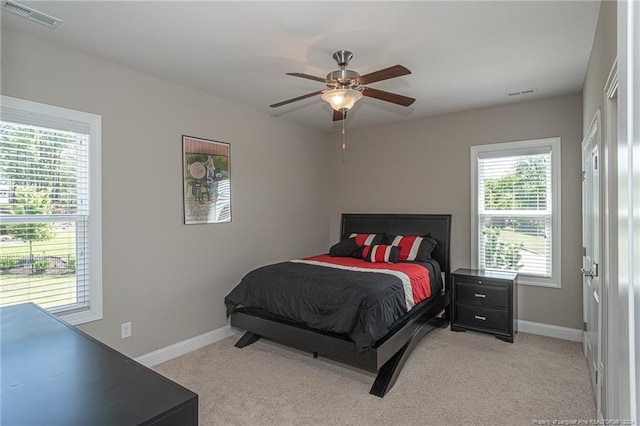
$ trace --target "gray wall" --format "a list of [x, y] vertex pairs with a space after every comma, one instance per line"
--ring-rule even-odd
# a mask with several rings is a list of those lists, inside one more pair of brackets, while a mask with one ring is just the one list
[[519, 290], [519, 319], [573, 328], [582, 328], [581, 257], [581, 180], [582, 98], [580, 93], [558, 97], [401, 122], [394, 124], [347, 131], [348, 149], [344, 152], [334, 149], [334, 176], [329, 241], [335, 241], [339, 234], [340, 212], [421, 213], [449, 213], [453, 214], [452, 247], [452, 268], [470, 267], [470, 146], [474, 145], [561, 136], [562, 156], [562, 288], [558, 289], [520, 285]]
[[[222, 299], [249, 269], [275, 261], [317, 253], [327, 249], [328, 216], [325, 175], [330, 153], [325, 135], [258, 113], [199, 92], [66, 50], [16, 33], [2, 31], [2, 94], [94, 113], [102, 115], [104, 319], [79, 327], [100, 340], [134, 357], [223, 326], [227, 323]], [[183, 134], [229, 142], [231, 146], [232, 223], [183, 226], [182, 205], [181, 138]], [[132, 320], [133, 337], [120, 340], [120, 324]]]

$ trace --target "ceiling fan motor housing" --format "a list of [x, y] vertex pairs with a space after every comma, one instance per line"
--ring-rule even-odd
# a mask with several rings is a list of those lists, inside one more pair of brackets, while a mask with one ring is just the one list
[[[355, 80], [360, 77], [359, 73], [351, 70], [341, 69], [328, 73], [326, 77], [327, 82], [338, 82], [340, 86], [357, 86], [358, 84]], [[330, 87], [334, 85], [326, 84]]]
[[[358, 86], [356, 79], [361, 76], [357, 72], [345, 69], [349, 62], [353, 57], [353, 53], [345, 50], [341, 50], [333, 53], [333, 57], [341, 68], [342, 69], [328, 73], [326, 77], [328, 87], [355, 88]], [[329, 84], [330, 81], [333, 84]]]

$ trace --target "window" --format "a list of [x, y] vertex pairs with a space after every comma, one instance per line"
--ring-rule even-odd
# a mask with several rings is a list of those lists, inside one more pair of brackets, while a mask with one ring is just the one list
[[556, 287], [560, 286], [560, 138], [543, 139], [475, 146], [471, 146], [472, 266], [483, 269], [519, 272], [519, 284], [529, 284]]
[[101, 117], [96, 115], [3, 96], [0, 111], [0, 307], [27, 302], [33, 302], [74, 324], [102, 319], [101, 246], [101, 182], [100, 155]]

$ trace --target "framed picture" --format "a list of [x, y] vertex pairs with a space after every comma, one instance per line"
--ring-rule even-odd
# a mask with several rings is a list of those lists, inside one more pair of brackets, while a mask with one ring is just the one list
[[230, 144], [222, 142], [183, 135], [183, 190], [184, 220], [185, 224], [222, 223], [231, 221], [230, 163]]

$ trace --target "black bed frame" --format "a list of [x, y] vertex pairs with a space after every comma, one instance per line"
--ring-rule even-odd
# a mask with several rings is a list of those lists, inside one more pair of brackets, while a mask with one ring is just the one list
[[[370, 392], [374, 395], [383, 397], [395, 383], [401, 370], [413, 349], [426, 334], [435, 328], [446, 326], [450, 317], [451, 285], [450, 251], [451, 215], [411, 214], [342, 214], [341, 237], [347, 236], [352, 233], [383, 233], [399, 235], [423, 235], [429, 233], [438, 243], [431, 257], [439, 262], [444, 273], [445, 290], [441, 294], [435, 295], [415, 306], [400, 324], [396, 324], [390, 332], [372, 347], [361, 351], [347, 335], [320, 331], [256, 310], [241, 308], [231, 314], [231, 326], [247, 330], [235, 346], [239, 348], [247, 346], [264, 337], [285, 345], [313, 353], [315, 358], [319, 355], [370, 371], [378, 373]], [[444, 319], [440, 314], [445, 311]]]

